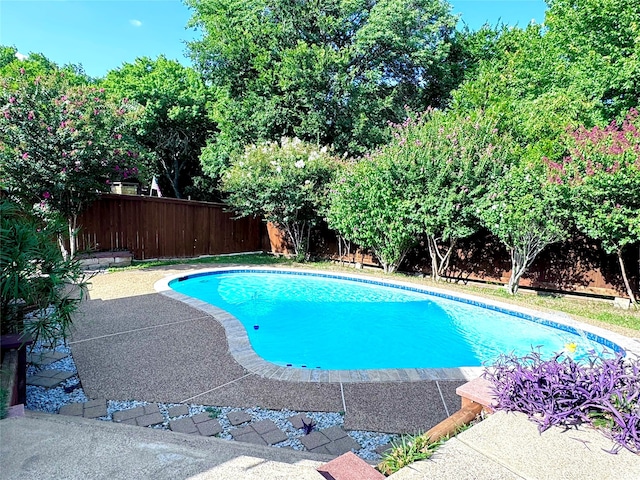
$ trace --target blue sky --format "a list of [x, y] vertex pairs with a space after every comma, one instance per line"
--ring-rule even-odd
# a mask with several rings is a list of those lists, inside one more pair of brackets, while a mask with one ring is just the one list
[[[97, 77], [104, 76], [108, 71], [142, 56], [154, 58], [161, 54], [189, 65], [189, 61], [185, 56], [185, 42], [198, 37], [197, 31], [185, 29], [192, 12], [178, 0], [0, 0], [0, 44], [14, 46], [23, 54], [39, 52], [60, 65], [69, 63], [82, 64], [88, 74]], [[505, 24], [525, 27], [533, 18], [538, 23], [543, 23], [546, 6], [543, 0], [450, 0], [453, 13], [461, 14], [463, 21], [472, 29], [476, 29], [487, 21], [493, 26], [500, 20]]]

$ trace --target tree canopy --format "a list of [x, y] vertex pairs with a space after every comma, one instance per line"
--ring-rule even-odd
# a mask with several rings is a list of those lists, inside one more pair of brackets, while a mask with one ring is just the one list
[[387, 140], [387, 121], [402, 122], [405, 104], [416, 110], [443, 105], [452, 83], [453, 73], [447, 60], [456, 19], [451, 14], [449, 5], [441, 0], [333, 0], [322, 2], [293, 2], [282, 0], [186, 0], [194, 12], [190, 25], [198, 27], [203, 33], [203, 38], [189, 43], [190, 54], [197, 68], [215, 90], [216, 100], [212, 112], [221, 134], [213, 140], [203, 155], [204, 169], [212, 175], [218, 175], [233, 151], [260, 140], [278, 140], [281, 136], [295, 137], [322, 145], [333, 145], [337, 152], [361, 153]]
[[130, 100], [143, 107], [130, 124], [136, 139], [150, 151], [155, 159], [150, 166], [151, 172], [159, 177], [164, 191], [179, 199], [191, 195], [198, 199], [208, 199], [215, 196], [214, 185], [210, 185], [210, 191], [197, 191], [197, 185], [203, 181], [199, 157], [201, 149], [205, 146], [207, 138], [215, 136], [215, 123], [209, 119], [206, 108], [211, 95], [200, 77], [193, 69], [181, 65], [176, 61], [161, 56], [154, 60], [144, 57], [109, 72], [101, 84], [114, 101]]
[[124, 129], [127, 105], [114, 105], [106, 101], [104, 91], [94, 86], [74, 86], [69, 83], [64, 71], [55, 71], [50, 74], [32, 79], [25, 73], [15, 78], [1, 78], [0, 107], [0, 176], [3, 188], [29, 206], [38, 202], [67, 219], [71, 246], [71, 256], [75, 253], [76, 220], [79, 213], [102, 191], [109, 191], [111, 181], [137, 175], [138, 153], [135, 142], [128, 140]]

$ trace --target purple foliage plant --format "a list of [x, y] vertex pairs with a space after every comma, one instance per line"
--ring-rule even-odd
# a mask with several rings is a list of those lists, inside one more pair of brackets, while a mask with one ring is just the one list
[[563, 354], [558, 354], [550, 359], [543, 359], [540, 353], [534, 350], [526, 356], [502, 355], [484, 375], [493, 385], [494, 409], [521, 412], [537, 423], [540, 433], [554, 425], [570, 427], [586, 423], [602, 431], [615, 442], [612, 453], [616, 453], [623, 447], [637, 454], [640, 452], [640, 359], [631, 359], [618, 352], [613, 358], [603, 358], [592, 355], [586, 359], [578, 361]]

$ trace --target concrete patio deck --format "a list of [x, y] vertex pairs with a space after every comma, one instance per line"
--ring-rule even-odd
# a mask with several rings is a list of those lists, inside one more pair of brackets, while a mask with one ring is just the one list
[[368, 430], [392, 433], [414, 433], [427, 430], [458, 409], [461, 403], [454, 390], [464, 381], [423, 381], [403, 383], [300, 383], [265, 378], [249, 372], [239, 365], [229, 353], [224, 329], [216, 320], [200, 311], [155, 292], [153, 284], [161, 278], [181, 272], [182, 266], [97, 275], [93, 278], [88, 301], [84, 302], [75, 322], [73, 336], [69, 342], [85, 393], [91, 398], [130, 399], [152, 402], [193, 403], [217, 406], [256, 407], [305, 411], [322, 411], [345, 412], [344, 427], [350, 430]]

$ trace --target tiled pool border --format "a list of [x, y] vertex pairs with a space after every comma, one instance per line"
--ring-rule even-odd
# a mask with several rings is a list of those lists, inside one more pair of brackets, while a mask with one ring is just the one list
[[239, 320], [228, 312], [198, 299], [177, 292], [168, 285], [174, 280], [223, 273], [283, 273], [306, 276], [342, 279], [391, 287], [422, 293], [461, 302], [504, 313], [572, 333], [577, 334], [581, 331], [591, 340], [595, 341], [614, 351], [622, 350], [631, 355], [640, 356], [640, 341], [629, 338], [601, 328], [581, 323], [559, 313], [550, 314], [461, 293], [452, 294], [444, 290], [400, 281], [370, 277], [365, 275], [357, 275], [329, 273], [321, 271], [279, 268], [244, 267], [227, 267], [223, 268], [206, 268], [169, 276], [156, 282], [154, 287], [159, 293], [185, 303], [214, 317], [225, 329], [229, 347], [229, 351], [237, 362], [250, 372], [265, 378], [287, 381], [302, 382], [360, 383], [373, 382], [401, 382], [447, 380], [469, 380], [479, 377], [485, 367], [470, 367], [427, 369], [422, 368], [408, 369], [330, 370], [280, 366], [267, 361], [256, 354], [251, 345], [245, 328]]

